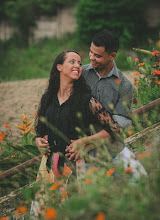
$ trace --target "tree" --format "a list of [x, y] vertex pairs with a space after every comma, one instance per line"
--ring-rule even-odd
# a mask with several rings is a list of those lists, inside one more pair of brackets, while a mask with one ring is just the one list
[[144, 31], [147, 26], [143, 14], [145, 6], [145, 0], [136, 0], [132, 1], [128, 0], [105, 0], [101, 1], [97, 0], [79, 0], [77, 7], [77, 12], [76, 16], [78, 25], [77, 31], [81, 39], [86, 42], [90, 42], [93, 36], [96, 32], [101, 30], [106, 29], [110, 30], [116, 33], [116, 34], [120, 39], [120, 43], [126, 45], [129, 43], [133, 42], [134, 39], [141, 34], [142, 30]]

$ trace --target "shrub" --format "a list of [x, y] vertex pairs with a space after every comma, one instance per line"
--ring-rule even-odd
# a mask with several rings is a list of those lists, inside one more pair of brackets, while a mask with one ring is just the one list
[[143, 28], [143, 34], [145, 30], [146, 25], [143, 14], [145, 4], [145, 0], [137, 0], [133, 1], [127, 0], [115, 1], [109, 0], [105, 1], [93, 0], [79, 0], [77, 7], [77, 12], [76, 16], [78, 25], [78, 29], [77, 30], [82, 41], [90, 42], [94, 34], [98, 31], [105, 29], [111, 30], [116, 33], [116, 34], [120, 39], [121, 44], [126, 45], [134, 40], [134, 42], [137, 35], [139, 40]]

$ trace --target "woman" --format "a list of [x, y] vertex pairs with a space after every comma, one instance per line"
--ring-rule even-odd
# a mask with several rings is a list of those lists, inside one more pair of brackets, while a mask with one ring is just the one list
[[[90, 141], [94, 141], [98, 138], [108, 138], [112, 144], [111, 147], [112, 156], [115, 157], [124, 147], [124, 142], [116, 137], [119, 132], [119, 127], [112, 119], [108, 112], [103, 107], [90, 93], [90, 91], [81, 75], [82, 70], [81, 65], [81, 58], [77, 52], [71, 50], [69, 51], [65, 51], [58, 55], [53, 65], [50, 76], [48, 87], [44, 94], [43, 94], [38, 112], [36, 130], [37, 134], [41, 137], [36, 137], [36, 144], [40, 151], [44, 154], [48, 151], [48, 157], [45, 162], [48, 172], [53, 172], [54, 176], [60, 176], [63, 172], [65, 161], [65, 154], [69, 156], [74, 166], [79, 157], [79, 152], [75, 149], [77, 145], [82, 143], [87, 146]], [[103, 130], [91, 136], [88, 130], [90, 124], [96, 120], [103, 126]], [[78, 133], [75, 129], [75, 127], [82, 127], [80, 122], [82, 122], [85, 133], [90, 136], [78, 139]], [[53, 130], [42, 122], [40, 119], [41, 116], [45, 117], [50, 124], [54, 126]], [[81, 112], [82, 116], [81, 121], [77, 117], [77, 112]], [[72, 145], [71, 140], [77, 140]], [[57, 152], [61, 152], [61, 155], [58, 154], [58, 160], [57, 157]], [[68, 145], [73, 146], [66, 150]], [[54, 160], [54, 164], [52, 165], [53, 160]], [[113, 144], [118, 142], [118, 144]]]

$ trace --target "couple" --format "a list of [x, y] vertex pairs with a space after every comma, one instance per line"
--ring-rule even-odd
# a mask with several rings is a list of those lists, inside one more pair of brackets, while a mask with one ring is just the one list
[[[90, 143], [99, 139], [108, 139], [112, 143], [107, 146], [113, 158], [119, 154], [120, 158], [124, 163], [124, 170], [129, 166], [133, 167], [132, 172], [134, 178], [138, 178], [141, 174], [146, 175], [146, 172], [143, 167], [135, 157], [133, 153], [125, 146], [123, 141], [120, 137], [120, 127], [125, 127], [131, 124], [129, 117], [131, 111], [132, 95], [132, 85], [117, 68], [114, 59], [118, 50], [119, 43], [117, 38], [111, 31], [103, 31], [94, 36], [91, 44], [89, 56], [90, 56], [91, 64], [82, 67], [81, 58], [77, 52], [71, 50], [65, 51], [58, 55], [53, 65], [50, 76], [48, 88], [42, 96], [38, 112], [36, 127], [37, 136], [35, 140], [37, 146], [42, 154], [46, 154], [46, 150], [48, 152], [48, 156], [43, 156], [41, 163], [45, 166], [49, 173], [53, 174], [53, 182], [57, 176], [61, 176], [65, 165], [65, 158], [69, 159], [75, 168], [76, 163], [80, 158], [80, 150], [77, 150], [77, 146], [83, 145], [86, 149], [90, 147]], [[79, 134], [74, 127], [81, 127], [81, 121], [83, 125], [83, 131], [88, 137], [78, 138]], [[53, 130], [40, 120], [41, 116], [45, 117], [48, 122], [56, 128]], [[91, 135], [89, 131], [89, 124], [93, 124], [97, 133]], [[80, 121], [77, 117], [77, 112], [81, 112], [82, 117]], [[55, 130], [58, 129], [63, 136], [62, 136]], [[61, 152], [60, 156], [57, 152]]]

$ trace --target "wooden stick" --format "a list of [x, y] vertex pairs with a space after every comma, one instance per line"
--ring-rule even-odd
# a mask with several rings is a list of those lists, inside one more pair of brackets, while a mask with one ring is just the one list
[[42, 155], [40, 155], [38, 156], [33, 158], [24, 162], [24, 163], [18, 165], [0, 174], [0, 181], [6, 178], [6, 177], [10, 177], [20, 172], [23, 172], [26, 168], [30, 167], [36, 163], [36, 162], [40, 162], [42, 157]]

